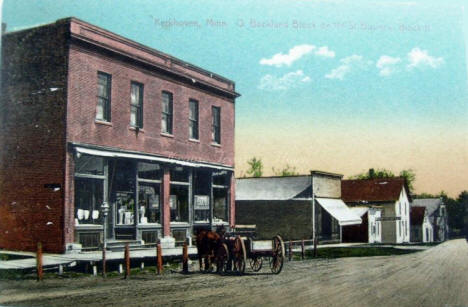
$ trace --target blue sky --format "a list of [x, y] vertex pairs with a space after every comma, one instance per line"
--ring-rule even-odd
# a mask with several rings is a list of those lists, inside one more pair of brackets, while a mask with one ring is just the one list
[[[387, 1], [278, 1], [177, 1], [3, 0], [3, 19], [10, 31], [50, 22], [60, 18], [74, 16], [232, 79], [241, 95], [236, 104], [236, 162], [240, 174], [245, 170], [247, 158], [261, 156], [267, 168], [280, 168], [287, 162], [303, 172], [313, 168], [339, 172], [349, 175], [371, 167], [393, 168], [397, 172], [404, 168], [413, 168], [420, 174], [417, 187], [422, 191], [437, 192], [443, 189], [456, 193], [465, 187], [468, 177], [457, 177], [456, 182], [440, 183], [439, 176], [461, 170], [468, 174], [467, 156], [468, 152], [468, 109], [467, 52], [468, 22], [463, 0], [443, 1], [428, 0], [410, 1], [391, 0]], [[354, 152], [356, 146], [362, 147], [361, 158], [347, 164], [342, 161], [343, 157], [332, 152]], [[397, 152], [381, 159], [374, 159], [380, 148]], [[449, 156], [440, 147], [451, 148], [456, 156]], [[302, 151], [303, 145], [321, 149]], [[296, 155], [305, 155], [305, 159], [295, 159]], [[435, 160], [439, 166], [433, 174]]]

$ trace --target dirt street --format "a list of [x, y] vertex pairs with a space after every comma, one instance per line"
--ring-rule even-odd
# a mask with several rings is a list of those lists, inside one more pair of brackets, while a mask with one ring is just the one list
[[49, 279], [39, 283], [31, 280], [21, 281], [0, 281], [0, 305], [31, 306], [142, 306], [171, 305], [262, 306], [266, 305], [285, 306], [418, 306], [468, 306], [468, 243], [464, 240], [452, 240], [424, 251], [406, 255], [362, 258], [344, 258], [329, 260], [314, 260], [286, 262], [282, 273], [278, 275], [270, 275], [268, 267], [256, 274], [249, 270], [245, 276], [223, 276], [195, 273], [188, 276], [176, 273], [157, 276], [150, 274], [133, 275], [130, 280], [124, 280], [120, 277], [115, 277], [104, 280], [99, 277], [88, 277], [72, 279]]

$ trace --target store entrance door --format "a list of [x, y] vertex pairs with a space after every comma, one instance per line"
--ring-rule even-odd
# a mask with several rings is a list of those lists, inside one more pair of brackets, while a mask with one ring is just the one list
[[113, 217], [109, 232], [115, 240], [134, 240], [136, 237], [137, 211], [136, 200], [136, 162], [126, 159], [118, 159], [109, 162], [109, 185], [111, 209]]

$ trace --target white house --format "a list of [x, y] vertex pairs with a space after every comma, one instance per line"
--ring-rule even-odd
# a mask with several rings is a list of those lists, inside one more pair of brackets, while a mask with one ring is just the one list
[[374, 210], [370, 210], [368, 219], [369, 227], [363, 231], [368, 231], [369, 242], [376, 243], [405, 243], [410, 242], [410, 204], [411, 198], [408, 187], [404, 178], [397, 177], [393, 178], [380, 178], [364, 180], [342, 180], [342, 198], [348, 206], [366, 206]]

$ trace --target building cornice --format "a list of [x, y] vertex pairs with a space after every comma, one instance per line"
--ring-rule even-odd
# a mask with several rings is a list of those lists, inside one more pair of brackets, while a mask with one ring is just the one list
[[120, 57], [133, 63], [141, 65], [148, 69], [175, 79], [193, 87], [200, 88], [231, 99], [234, 99], [240, 96], [235, 90], [235, 83], [228, 79], [179, 59], [121, 36], [98, 27], [73, 17], [56, 21], [57, 24], [64, 23], [68, 23], [69, 27], [71, 43], [80, 43], [92, 49], [99, 49]]

